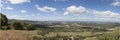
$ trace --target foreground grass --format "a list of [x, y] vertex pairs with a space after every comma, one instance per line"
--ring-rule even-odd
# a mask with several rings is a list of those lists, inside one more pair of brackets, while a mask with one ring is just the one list
[[[44, 37], [45, 39], [44, 40], [46, 39], [47, 40], [58, 40], [59, 39], [64, 40], [68, 39], [67, 40], [71, 38], [71, 37], [76, 38], [78, 39], [76, 40], [80, 39], [78, 40], [119, 40], [118, 37], [120, 34], [119, 35], [120, 29], [119, 31], [120, 28], [117, 29], [113, 31], [101, 32], [91, 32], [87, 31], [81, 32], [61, 32], [63, 31], [59, 32], [53, 32], [55, 31], [51, 32], [43, 32], [40, 30], [29, 31], [23, 30], [0, 30], [0, 40], [42, 40]], [[63, 39], [64, 38], [66, 39]]]
[[26, 31], [14, 30], [0, 30], [0, 40], [32, 40], [32, 37], [36, 35], [37, 35], [35, 31]]
[[[38, 30], [32, 31], [28, 31], [14, 30], [0, 30], [0, 40], [35, 40], [33, 39], [36, 35], [38, 38], [38, 36], [42, 38], [44, 37], [40, 35], [42, 34], [38, 34]], [[59, 35], [59, 36], [63, 36], [67, 37], [79, 35], [80, 36], [92, 36], [92, 33], [90, 32], [50, 32], [46, 34], [43, 36], [50, 37], [55, 37]], [[96, 34], [100, 34], [98, 33], [93, 33]], [[40, 30], [39, 31], [40, 33]]]

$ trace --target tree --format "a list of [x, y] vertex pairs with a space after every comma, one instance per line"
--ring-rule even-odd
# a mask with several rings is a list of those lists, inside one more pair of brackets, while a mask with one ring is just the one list
[[8, 19], [9, 18], [5, 17], [7, 16], [1, 13], [0, 14], [0, 26], [1, 24], [0, 29], [5, 28], [5, 30], [8, 26], [7, 27]]
[[7, 25], [8, 20], [6, 16], [7, 15], [3, 15], [5, 14], [0, 13], [0, 18], [1, 26], [3, 26]]
[[23, 30], [24, 29], [24, 25], [20, 22], [15, 21], [15, 23], [14, 21], [11, 25], [13, 29], [19, 30]]

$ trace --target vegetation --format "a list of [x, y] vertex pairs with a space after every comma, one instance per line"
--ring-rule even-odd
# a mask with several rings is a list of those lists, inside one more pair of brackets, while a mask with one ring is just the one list
[[103, 35], [98, 36], [96, 37], [100, 40], [119, 40], [119, 34], [120, 36], [119, 32], [120, 30], [119, 29], [112, 32], [108, 33], [101, 34]]
[[7, 15], [5, 15], [1, 13], [0, 14], [0, 25], [1, 23], [0, 29], [7, 29], [9, 27], [7, 25], [9, 24], [7, 24], [8, 20], [6, 16]]
[[[13, 20], [7, 19], [6, 15], [5, 15], [1, 13], [0, 20], [1, 23], [0, 24], [1, 24], [0, 29], [0, 35], [4, 37], [0, 37], [1, 40], [119, 40], [120, 36], [120, 23], [95, 23], [79, 22], [64, 22], [66, 23], [60, 22], [44, 22], [32, 21], [28, 21], [24, 20], [26, 21], [17, 20]], [[7, 30], [9, 31], [6, 31]]]
[[32, 25], [33, 24], [22, 22], [16, 21], [12, 22], [9, 26], [8, 22], [8, 18], [5, 16], [7, 15], [5, 15], [1, 13], [0, 12], [1, 17], [0, 15], [0, 25], [1, 23], [0, 29], [5, 29], [5, 30], [9, 29], [22, 30], [33, 30]]
[[8, 20], [6, 16], [7, 15], [5, 15], [1, 13], [0, 12], [0, 16], [1, 26], [3, 26], [7, 25]]
[[12, 28], [18, 30], [23, 30], [24, 29], [24, 25], [23, 27], [22, 23], [18, 22], [14, 22], [10, 25], [14, 27]]

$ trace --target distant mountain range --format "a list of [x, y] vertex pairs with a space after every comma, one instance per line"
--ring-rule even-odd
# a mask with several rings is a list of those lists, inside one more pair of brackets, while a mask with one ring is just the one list
[[36, 24], [45, 23], [61, 23], [65, 22], [68, 23], [66, 22], [71, 23], [71, 22], [74, 23], [120, 23], [120, 22], [114, 22], [110, 21], [112, 22], [104, 21], [39, 21], [27, 20], [19, 20], [13, 19], [9, 19], [9, 22], [17, 21], [30, 23]]

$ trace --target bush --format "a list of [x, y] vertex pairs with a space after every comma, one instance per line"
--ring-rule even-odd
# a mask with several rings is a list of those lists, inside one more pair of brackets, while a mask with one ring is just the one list
[[24, 27], [25, 30], [34, 30], [33, 25], [28, 23], [22, 23]]
[[17, 30], [33, 30], [35, 29], [31, 26], [33, 25], [28, 23], [15, 21], [11, 24], [11, 28]]
[[11, 28], [8, 26], [1, 26], [1, 28], [0, 29], [5, 30], [7, 30]]
[[10, 28], [17, 30], [23, 30], [24, 28], [24, 24], [23, 26], [21, 22], [14, 21], [16, 22], [14, 22], [10, 25], [13, 27]]

